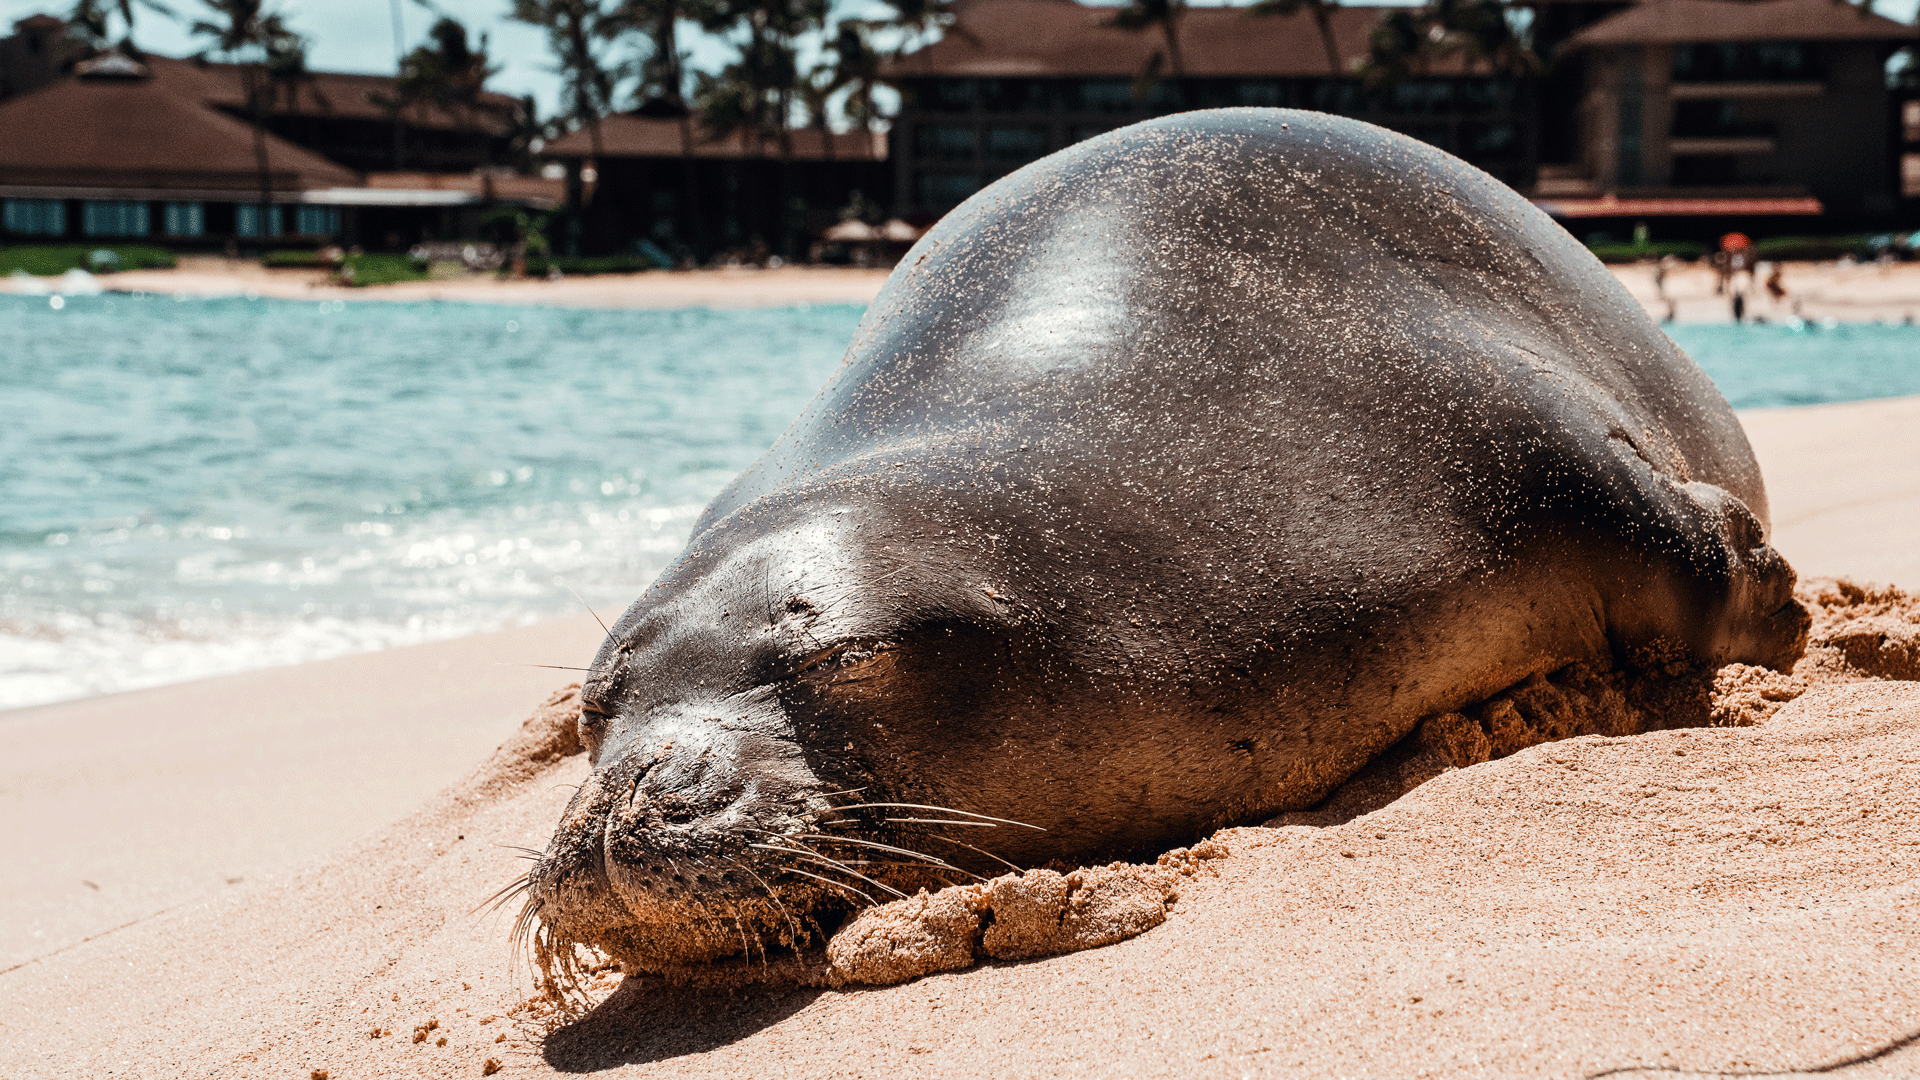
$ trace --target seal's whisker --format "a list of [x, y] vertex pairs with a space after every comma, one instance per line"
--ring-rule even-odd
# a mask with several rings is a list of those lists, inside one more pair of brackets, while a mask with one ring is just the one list
[[479, 914], [482, 910], [495, 911], [532, 887], [530, 874], [523, 874], [482, 901], [470, 911], [469, 915]]
[[800, 875], [833, 887], [846, 890], [864, 898], [871, 904], [877, 906], [877, 902], [868, 894], [851, 886], [790, 866], [784, 866], [780, 868], [784, 872]]
[[742, 869], [766, 890], [769, 898], [788, 923], [791, 935], [790, 945], [794, 948], [800, 948], [800, 929], [776, 890], [747, 865], [736, 860], [729, 860]]
[[523, 663], [513, 663], [501, 662], [491, 666], [503, 666], [575, 671], [589, 673], [594, 669], [583, 667], [545, 664]]
[[833, 810], [876, 809], [897, 809], [929, 811], [936, 813], [947, 814], [1042, 831], [1048, 831], [1043, 828], [1026, 823], [952, 808], [932, 805], [885, 802], [873, 802], [834, 806]]
[[865, 875], [843, 862], [804, 848], [784, 848], [771, 845], [756, 845], [751, 846], [810, 858], [830, 867], [855, 877], [900, 899], [907, 899], [907, 894]]
[[973, 845], [935, 834], [928, 834], [929, 838], [945, 842], [966, 848], [1006, 866], [1016, 874], [1025, 873], [1023, 869], [1007, 860]]
[[956, 821], [945, 819], [911, 818], [898, 818], [888, 817], [880, 820], [893, 823], [906, 823], [951, 826], [986, 827], [999, 827], [995, 822]]
[[[602, 629], [606, 639], [611, 640], [613, 636], [607, 625], [581, 595], [571, 587], [562, 583], [563, 587], [581, 603], [595, 619]], [[592, 669], [577, 669], [589, 671]]]
[[907, 856], [914, 859], [925, 860], [926, 864], [963, 873], [980, 881], [984, 879], [935, 856], [870, 840], [821, 834], [796, 834], [795, 839], [813, 839], [836, 843], [850, 844]]

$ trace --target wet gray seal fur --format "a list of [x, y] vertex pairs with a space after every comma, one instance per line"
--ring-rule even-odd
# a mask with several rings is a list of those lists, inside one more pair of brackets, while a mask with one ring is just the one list
[[1059, 152], [994, 183], [947, 216], [907, 255], [863, 319], [842, 366], [793, 426], [705, 510], [685, 551], [613, 627], [584, 684], [581, 732], [594, 766], [529, 879], [528, 921], [544, 956], [586, 942], [643, 971], [816, 941], [850, 905], [970, 871], [1147, 855], [1228, 825], [1313, 805], [1421, 724], [1574, 662], [1615, 669], [1644, 656], [1785, 666], [1803, 649], [1808, 616], [1791, 597], [1792, 571], [1768, 545], [1763, 481], [1738, 422], [1716, 388], [1589, 253], [1515, 192], [1444, 152], [1373, 126], [1317, 113], [1237, 108], [1139, 123]]

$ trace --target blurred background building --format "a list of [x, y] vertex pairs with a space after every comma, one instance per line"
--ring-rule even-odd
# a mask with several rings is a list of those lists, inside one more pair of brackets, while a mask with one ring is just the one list
[[[1425, 7], [1341, 6], [1329, 0], [1264, 0], [1240, 7], [1193, 7], [1157, 0], [1096, 7], [1069, 0], [976, 0], [898, 5], [897, 18], [829, 18], [826, 7], [785, 22], [701, 22], [740, 49], [740, 60], [717, 71], [685, 71], [674, 35], [693, 28], [682, 6], [648, 24], [611, 0], [516, 6], [516, 18], [544, 19], [569, 93], [560, 117], [538, 118], [530, 101], [487, 91], [488, 57], [458, 24], [443, 18], [391, 76], [306, 71], [296, 35], [259, 43], [251, 62], [228, 48], [225, 62], [152, 55], [47, 14], [20, 20], [0, 43], [0, 240], [15, 243], [122, 238], [210, 248], [332, 243], [385, 251], [499, 233], [501, 220], [541, 234], [557, 255], [630, 257], [657, 263], [871, 256], [1022, 164], [1120, 125], [1190, 109], [1253, 104], [1315, 109], [1371, 121], [1456, 154], [1526, 194], [1584, 238], [1653, 227], [1664, 236], [1703, 238], [1733, 228], [1838, 233], [1920, 225], [1920, 79], [1910, 63], [1917, 28], [1835, 0], [1450, 0]], [[630, 40], [643, 62], [565, 50], [574, 30], [605, 41]], [[799, 62], [808, 34], [815, 61]]]

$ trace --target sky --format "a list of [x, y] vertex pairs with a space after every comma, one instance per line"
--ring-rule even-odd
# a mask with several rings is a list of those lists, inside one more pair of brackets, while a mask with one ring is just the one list
[[[417, 46], [440, 11], [459, 19], [473, 32], [489, 35], [489, 54], [502, 69], [489, 83], [489, 89], [518, 96], [533, 93], [544, 116], [558, 111], [560, 86], [541, 30], [508, 20], [509, 0], [433, 0], [431, 9], [417, 0], [281, 0], [276, 6], [292, 27], [310, 39], [310, 67], [321, 70], [391, 74], [397, 65], [392, 11], [397, 4], [407, 47]], [[169, 5], [186, 16], [178, 22], [142, 10], [136, 17], [135, 40], [143, 49], [185, 57], [201, 50], [186, 26], [207, 13], [197, 0], [175, 0]], [[686, 38], [693, 68], [718, 70], [734, 53], [725, 41], [694, 33]], [[0, 0], [0, 26], [10, 33], [12, 22], [38, 12], [61, 15], [71, 7], [69, 0]], [[1903, 21], [1912, 21], [1920, 0], [1876, 0], [1875, 11]], [[875, 0], [838, 0], [834, 16], [872, 14]]]

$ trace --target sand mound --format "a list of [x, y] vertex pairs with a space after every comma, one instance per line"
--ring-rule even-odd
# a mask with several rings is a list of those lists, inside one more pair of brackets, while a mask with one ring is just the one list
[[[1637, 672], [1596, 671], [1581, 663], [1535, 677], [1465, 712], [1430, 717], [1408, 738], [1312, 810], [1279, 815], [1265, 827], [1338, 825], [1385, 807], [1419, 786], [1449, 772], [1512, 756], [1531, 747], [1583, 736], [1622, 737], [1673, 729], [1755, 725], [1817, 684], [1861, 679], [1920, 679], [1920, 601], [1898, 589], [1829, 579], [1806, 583], [1799, 595], [1814, 616], [1807, 655], [1790, 674], [1738, 663], [1715, 670], [1673, 662]], [[828, 985], [888, 985], [989, 960], [1033, 959], [1112, 944], [1159, 926], [1177, 898], [1177, 881], [1226, 851], [1211, 842], [1163, 855], [1156, 865], [1115, 864], [1063, 874], [1043, 869], [945, 889], [866, 909], [838, 932], [827, 946]]]
[[[1711, 678], [1719, 725], [1551, 741], [1464, 768], [1446, 767], [1389, 804], [1336, 824], [1227, 830], [1182, 856], [1196, 865], [1029, 874], [916, 898], [921, 916], [875, 908], [844, 927], [828, 958], [872, 982], [895, 981], [929, 955], [974, 965], [871, 990], [767, 986], [704, 990], [602, 969], [588, 973], [589, 1012], [572, 1018], [556, 1009], [507, 945], [509, 916], [473, 912], [525, 868], [517, 847], [542, 847], [586, 764], [570, 743], [569, 698], [557, 694], [488, 764], [416, 814], [304, 872], [246, 884], [0, 974], [0, 1076], [477, 1076], [599, 1071], [630, 1075], [1389, 1075], [1668, 1076], [1768, 1070], [1902, 1077], [1918, 1069], [1920, 868], [1920, 684], [1890, 677], [1909, 670], [1916, 604], [1900, 591], [1817, 581], [1805, 590], [1817, 619], [1809, 655], [1792, 676], [1724, 670]], [[1516, 701], [1521, 719], [1553, 710]]]

